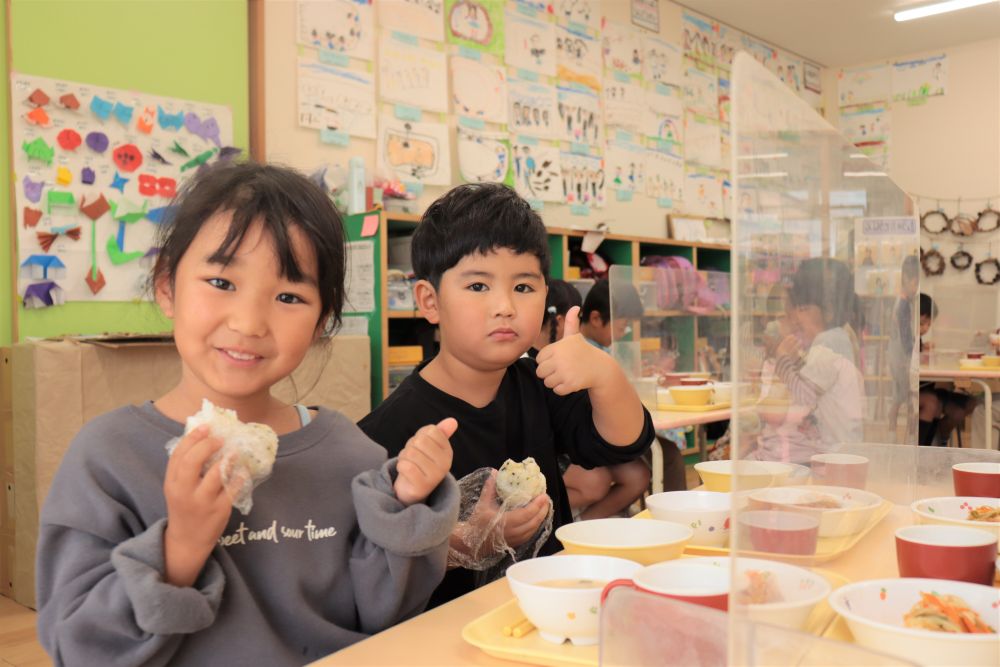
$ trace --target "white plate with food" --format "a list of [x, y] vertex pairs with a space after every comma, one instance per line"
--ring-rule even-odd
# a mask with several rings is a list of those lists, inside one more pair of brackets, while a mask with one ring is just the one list
[[841, 537], [856, 534], [864, 528], [884, 500], [877, 494], [849, 487], [811, 485], [775, 487], [757, 490], [749, 494], [749, 509], [777, 509], [802, 513], [815, 517], [820, 520], [819, 537]]
[[960, 496], [954, 497], [938, 497], [919, 500], [911, 504], [911, 509], [916, 516], [919, 523], [930, 524], [957, 525], [986, 531], [1000, 539], [1000, 499], [995, 498]]

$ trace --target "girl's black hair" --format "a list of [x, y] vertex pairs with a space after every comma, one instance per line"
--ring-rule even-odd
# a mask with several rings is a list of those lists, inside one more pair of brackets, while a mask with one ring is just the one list
[[519, 254], [532, 254], [538, 258], [542, 275], [547, 276], [550, 262], [547, 231], [540, 217], [514, 190], [497, 183], [471, 183], [457, 186], [433, 202], [426, 211], [413, 236], [411, 247], [412, 264], [417, 278], [429, 281], [435, 289], [439, 288], [441, 276], [467, 256], [474, 254], [484, 254], [504, 248]]
[[285, 167], [248, 162], [216, 164], [189, 181], [174, 200], [171, 213], [159, 228], [157, 243], [159, 251], [151, 276], [152, 286], [165, 277], [172, 285], [180, 261], [204, 223], [219, 212], [231, 212], [232, 219], [225, 239], [209, 260], [227, 265], [236, 253], [249, 229], [258, 222], [273, 241], [282, 276], [296, 283], [306, 278], [293, 251], [289, 230], [294, 225], [304, 234], [316, 254], [318, 287], [321, 298], [321, 311], [317, 327], [331, 318], [331, 326], [339, 325], [344, 299], [345, 265], [345, 234], [341, 217], [327, 194], [317, 185], [295, 170]]
[[812, 305], [817, 306], [823, 314], [825, 324], [828, 329], [849, 324], [856, 332], [860, 334], [864, 321], [861, 302], [855, 292], [853, 274], [848, 266], [842, 261], [830, 258], [810, 258], [802, 261], [792, 278], [792, 283], [788, 293], [791, 304], [796, 307]]
[[555, 322], [558, 315], [565, 315], [573, 306], [582, 306], [583, 300], [578, 290], [566, 281], [554, 278], [547, 278], [548, 291], [546, 298], [546, 309], [543, 317], [542, 326], [550, 326], [550, 343], [556, 342], [556, 329]]

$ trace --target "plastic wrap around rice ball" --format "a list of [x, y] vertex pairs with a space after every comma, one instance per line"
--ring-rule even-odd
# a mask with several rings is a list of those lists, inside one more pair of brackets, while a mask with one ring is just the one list
[[[221, 476], [224, 487], [231, 498], [233, 506], [246, 516], [252, 508], [252, 491], [271, 474], [278, 447], [278, 437], [274, 430], [264, 424], [240, 422], [234, 410], [217, 407], [204, 398], [201, 410], [186, 420], [185, 435], [202, 425], [208, 425], [210, 436], [223, 442], [223, 447], [206, 462], [204, 472], [221, 459]], [[180, 439], [176, 438], [167, 443], [168, 454], [172, 454]]]

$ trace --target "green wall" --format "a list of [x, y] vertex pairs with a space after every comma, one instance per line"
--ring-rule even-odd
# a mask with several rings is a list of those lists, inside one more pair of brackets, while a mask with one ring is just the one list
[[[11, 0], [12, 71], [225, 105], [233, 111], [234, 144], [247, 150], [249, 142], [247, 3], [243, 0]], [[19, 337], [116, 332], [155, 332], [167, 330], [170, 324], [150, 304], [79, 302], [41, 310], [19, 311]], [[11, 300], [16, 297], [10, 284], [10, 205], [4, 205], [0, 220], [0, 331], [0, 345], [10, 341]], [[0, 168], [4, 188], [12, 184], [5, 121]], [[4, 81], [0, 101], [7, 113], [9, 82]]]
[[[0, 83], [0, 346], [9, 346], [12, 341], [12, 310], [13, 288], [11, 284], [11, 263], [12, 259], [10, 219], [12, 208], [10, 197], [12, 193], [10, 188], [11, 180], [9, 169], [9, 136], [8, 132], [9, 102], [9, 82], [5, 80]], [[7, 73], [7, 39], [6, 12], [0, 6], [0, 73]]]

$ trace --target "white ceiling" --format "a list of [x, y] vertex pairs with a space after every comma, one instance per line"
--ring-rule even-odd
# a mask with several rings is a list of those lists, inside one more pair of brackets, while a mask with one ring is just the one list
[[885, 59], [1000, 37], [1000, 2], [901, 23], [894, 22], [892, 15], [899, 10], [930, 4], [936, 0], [679, 0], [679, 4], [825, 66], [844, 66]]

